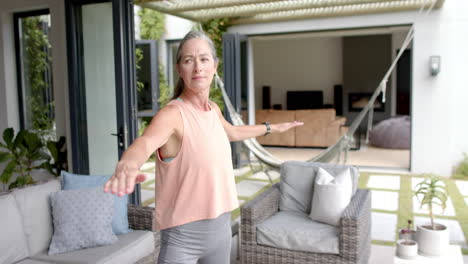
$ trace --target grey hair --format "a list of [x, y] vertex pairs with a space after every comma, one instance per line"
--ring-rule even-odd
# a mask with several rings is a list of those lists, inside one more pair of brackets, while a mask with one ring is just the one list
[[[195, 31], [191, 30], [193, 31], [188, 32], [181, 41], [178, 47], [176, 54], [176, 63], [179, 64], [182, 56], [181, 51], [186, 42], [192, 39], [205, 39], [208, 44], [210, 48], [212, 56], [215, 62], [218, 62], [218, 58], [216, 54], [216, 50], [213, 41], [202, 31]], [[178, 80], [172, 97], [171, 100], [175, 99], [180, 96], [184, 89], [184, 84], [183, 80], [179, 77], [179, 80]]]

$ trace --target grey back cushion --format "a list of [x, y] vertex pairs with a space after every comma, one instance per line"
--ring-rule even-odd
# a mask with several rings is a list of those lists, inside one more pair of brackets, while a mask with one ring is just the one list
[[26, 238], [22, 224], [23, 220], [15, 202], [13, 195], [9, 194], [0, 195], [0, 210], [2, 211], [2, 215], [0, 218], [0, 263], [14, 263], [24, 258], [28, 257], [28, 248]]
[[281, 165], [280, 198], [280, 211], [294, 211], [309, 214], [311, 209], [311, 203], [313, 195], [315, 178], [318, 172], [318, 168], [322, 168], [332, 175], [336, 175], [343, 170], [350, 168], [353, 185], [353, 196], [357, 189], [359, 173], [356, 167], [345, 165], [329, 163], [323, 163], [299, 161], [289, 161], [284, 163]]
[[61, 187], [59, 180], [55, 179], [47, 182], [12, 191], [14, 196], [22, 218], [24, 231], [25, 232], [30, 255], [36, 254], [48, 248], [53, 232], [53, 228], [50, 204], [49, 198], [50, 194], [59, 191]]

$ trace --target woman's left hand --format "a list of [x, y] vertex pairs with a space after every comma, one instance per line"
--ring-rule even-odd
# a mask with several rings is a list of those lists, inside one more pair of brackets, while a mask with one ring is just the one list
[[301, 126], [305, 123], [298, 121], [294, 121], [292, 122], [288, 122], [273, 124], [271, 125], [272, 133], [282, 133], [289, 130], [290, 129], [296, 127]]

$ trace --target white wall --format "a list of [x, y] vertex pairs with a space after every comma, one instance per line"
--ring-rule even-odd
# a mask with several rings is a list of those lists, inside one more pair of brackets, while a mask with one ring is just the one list
[[7, 127], [13, 127], [17, 130], [20, 126], [19, 121], [18, 97], [17, 89], [13, 21], [13, 13], [41, 9], [49, 8], [51, 17], [52, 29], [50, 33], [50, 40], [52, 47], [52, 69], [54, 89], [56, 122], [57, 126], [57, 136], [63, 135], [68, 136], [66, 132], [68, 125], [68, 94], [67, 89], [68, 85], [67, 72], [66, 43], [64, 9], [64, 0], [17, 0], [15, 1], [0, 1], [0, 48], [0, 88], [0, 131], [2, 131]]
[[[65, 136], [70, 139], [68, 97], [67, 63], [66, 48], [64, 0], [16, 0], [14, 1], [0, 1], [0, 108], [0, 134], [6, 127], [14, 127], [17, 132], [20, 126], [16, 73], [13, 20], [13, 13], [49, 8], [51, 18], [51, 25], [50, 40], [52, 48], [52, 70], [54, 90], [55, 106], [55, 118], [57, 129], [57, 136]], [[67, 148], [71, 149], [70, 140], [67, 141]], [[71, 151], [68, 151], [69, 159], [71, 161]]]
[[342, 84], [342, 39], [339, 37], [325, 37], [291, 38], [285, 37], [285, 39], [269, 39], [253, 38], [252, 44], [253, 48], [255, 74], [254, 76], [255, 98], [256, 98], [255, 105], [260, 110], [262, 106], [262, 86], [267, 85], [271, 87], [271, 104], [282, 104], [284, 110], [286, 107], [286, 92], [293, 90], [322, 90], [324, 93], [324, 103], [329, 104], [333, 104], [333, 86], [336, 84]]
[[[444, 6], [425, 17], [418, 16], [418, 12], [404, 12], [370, 15], [315, 19], [298, 21], [232, 26], [228, 32], [238, 32], [244, 34], [266, 34], [282, 32], [292, 32], [385, 26], [415, 24], [415, 34], [412, 48], [413, 52], [412, 79], [412, 132], [411, 171], [415, 173], [430, 172], [446, 176], [451, 174], [453, 167], [462, 157], [462, 152], [468, 152], [468, 125], [466, 121], [466, 105], [468, 97], [467, 85], [468, 81], [468, 23], [468, 1], [464, 0], [445, 1]], [[428, 61], [430, 55], [440, 55], [442, 59], [441, 73], [435, 77], [429, 76]]]

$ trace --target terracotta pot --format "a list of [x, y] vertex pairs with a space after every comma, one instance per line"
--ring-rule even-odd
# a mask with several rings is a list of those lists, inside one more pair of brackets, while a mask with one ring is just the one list
[[432, 256], [438, 256], [443, 255], [447, 248], [449, 244], [449, 232], [446, 226], [440, 224], [436, 224], [436, 230], [433, 230], [431, 224], [426, 225], [418, 226], [416, 236], [419, 247], [419, 252], [421, 255]]
[[408, 259], [412, 259], [418, 256], [418, 245], [416, 241], [402, 239], [397, 241], [397, 253], [396, 253], [399, 258]]

